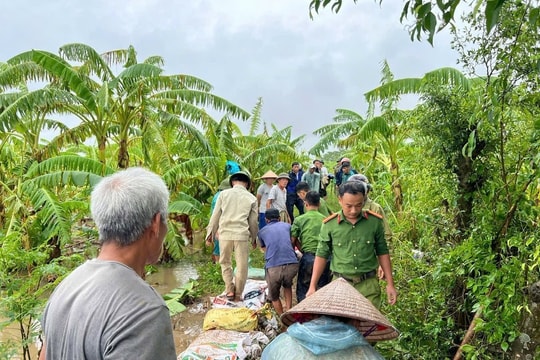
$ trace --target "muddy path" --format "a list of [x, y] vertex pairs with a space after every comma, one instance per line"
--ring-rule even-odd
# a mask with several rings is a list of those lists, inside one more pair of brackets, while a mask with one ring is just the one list
[[193, 341], [196, 338], [203, 332], [203, 326], [204, 318], [209, 307], [209, 299], [203, 299], [203, 300], [190, 305], [189, 305], [187, 310], [171, 318], [176, 351], [177, 355], [184, 351]]

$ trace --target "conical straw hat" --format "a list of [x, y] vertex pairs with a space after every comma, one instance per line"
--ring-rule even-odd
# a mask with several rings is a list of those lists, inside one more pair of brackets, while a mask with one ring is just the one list
[[270, 170], [268, 171], [260, 177], [260, 179], [264, 179], [268, 178], [277, 179], [278, 175], [273, 172], [273, 171]]
[[313, 319], [312, 315], [327, 315], [350, 319], [350, 324], [356, 327], [363, 336], [370, 342], [393, 339], [399, 336], [399, 332], [374, 305], [343, 278], [338, 278], [320, 289], [281, 315], [281, 319], [284, 325], [288, 326], [296, 322], [302, 322], [309, 321]]

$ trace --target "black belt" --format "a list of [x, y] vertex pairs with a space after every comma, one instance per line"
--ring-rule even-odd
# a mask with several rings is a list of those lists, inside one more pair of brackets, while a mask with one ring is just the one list
[[376, 276], [376, 272], [377, 271], [373, 270], [372, 271], [362, 274], [358, 276], [346, 276], [342, 274], [333, 271], [333, 275], [336, 277], [340, 277], [346, 280], [354, 285], [363, 281], [367, 279], [372, 278]]

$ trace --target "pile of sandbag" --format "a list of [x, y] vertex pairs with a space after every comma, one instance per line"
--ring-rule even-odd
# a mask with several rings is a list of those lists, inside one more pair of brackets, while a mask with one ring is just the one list
[[262, 346], [266, 344], [269, 340], [264, 338], [262, 332], [241, 332], [229, 330], [209, 330], [202, 333], [191, 343], [187, 349], [178, 356], [178, 360], [198, 360], [202, 359], [209, 360], [232, 360], [255, 359], [260, 357], [262, 350]]
[[266, 302], [266, 282], [248, 279], [243, 294], [243, 302], [233, 302], [219, 296], [211, 299], [212, 307], [205, 315], [203, 326], [203, 332], [178, 356], [178, 360], [193, 360], [197, 359], [214, 360], [233, 360], [256, 359], [260, 358], [263, 349], [277, 334], [277, 326], [278, 322]]

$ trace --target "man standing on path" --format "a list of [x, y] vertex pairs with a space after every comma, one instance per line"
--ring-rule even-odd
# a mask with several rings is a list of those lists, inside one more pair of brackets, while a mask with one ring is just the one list
[[379, 265], [383, 268], [387, 284], [386, 291], [389, 303], [393, 305], [397, 299], [397, 293], [393, 281], [391, 261], [385, 238], [382, 217], [368, 210], [363, 210], [366, 193], [364, 184], [352, 181], [342, 184], [339, 188], [339, 200], [342, 210], [325, 219], [321, 228], [321, 235], [316, 254], [308, 296], [316, 291], [318, 281], [326, 265], [327, 259], [332, 256], [330, 267], [334, 278], [342, 277], [354, 286], [358, 291], [372, 302], [379, 309], [382, 302], [379, 281], [376, 272]]
[[[255, 249], [258, 230], [258, 209], [256, 197], [247, 190], [251, 184], [250, 176], [245, 171], [239, 171], [229, 177], [231, 189], [223, 190], [218, 198], [207, 229], [207, 241], [215, 236], [219, 240], [220, 248], [220, 262], [222, 273], [222, 277], [226, 287], [226, 296], [228, 300], [240, 301], [247, 277], [248, 269], [249, 247], [250, 240]], [[232, 255], [234, 251], [237, 271], [233, 282]]]
[[294, 221], [294, 207], [296, 206], [300, 214], [304, 214], [304, 209], [303, 202], [298, 196], [296, 192], [296, 186], [298, 182], [302, 181], [302, 177], [304, 173], [300, 168], [300, 164], [297, 162], [292, 162], [292, 168], [288, 175], [290, 179], [287, 186], [287, 211], [289, 215], [292, 224]]
[[[304, 214], [297, 217], [291, 228], [291, 239], [293, 243], [302, 253], [299, 265], [296, 292], [298, 303], [304, 299], [309, 288], [313, 270], [313, 266], [320, 236], [320, 232], [325, 216], [319, 212], [320, 198], [320, 194], [315, 191], [310, 191], [305, 194], [304, 199], [306, 210]], [[329, 266], [329, 262], [327, 262], [325, 269], [319, 279], [317, 286], [318, 289], [328, 284], [331, 280], [331, 276]]]
[[273, 184], [276, 180], [278, 176], [273, 171], [269, 170], [259, 178], [263, 180], [263, 182], [257, 189], [256, 197], [258, 202], [259, 210], [259, 230], [263, 228], [266, 224], [265, 214], [267, 207], [266, 207], [268, 199], [269, 194], [272, 189], [274, 185]]
[[92, 216], [99, 233], [100, 251], [98, 257], [79, 266], [58, 285], [50, 297], [42, 318], [42, 323], [44, 343], [39, 356], [39, 360], [108, 359], [176, 359], [175, 348], [169, 311], [163, 299], [143, 278], [145, 265], [157, 262], [161, 254], [163, 241], [167, 232], [168, 206], [169, 193], [166, 185], [158, 175], [141, 168], [130, 168], [102, 179], [92, 191], [90, 205]]
[[266, 205], [267, 210], [271, 208], [277, 209], [280, 214], [280, 220], [290, 224], [291, 222], [287, 208], [287, 185], [290, 181], [289, 177], [287, 173], [281, 173], [276, 177], [277, 184], [273, 186], [268, 196], [268, 199]]
[[309, 187], [314, 191], [320, 192], [321, 182], [321, 175], [318, 171], [317, 173], [317, 168], [315, 164], [311, 165], [308, 171], [303, 174], [301, 181], [304, 182], [308, 183]]
[[[354, 174], [346, 181], [350, 182], [355, 181], [363, 183], [366, 187], [366, 193], [364, 205], [363, 209], [373, 212], [382, 216], [383, 223], [387, 245], [391, 245], [392, 235], [393, 235], [391, 230], [383, 208], [382, 206], [374, 201], [369, 197], [372, 187], [368, 179], [365, 175], [361, 174]], [[378, 274], [379, 279], [384, 279], [384, 273], [381, 267], [379, 265]]]

